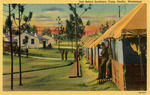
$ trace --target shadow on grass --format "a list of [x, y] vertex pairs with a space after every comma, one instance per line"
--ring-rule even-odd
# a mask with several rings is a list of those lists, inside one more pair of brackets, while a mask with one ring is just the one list
[[[69, 63], [70, 64], [60, 66], [52, 67], [45, 68], [32, 70], [22, 71], [22, 73], [24, 73], [31, 72], [44, 70], [57, 68], [69, 66], [73, 64], [75, 62], [73, 62]], [[2, 75], [10, 75], [12, 73], [5, 73]], [[20, 72], [15, 72], [12, 74], [18, 74]]]

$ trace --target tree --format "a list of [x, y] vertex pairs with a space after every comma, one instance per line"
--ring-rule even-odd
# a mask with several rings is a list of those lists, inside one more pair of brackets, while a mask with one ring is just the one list
[[43, 33], [42, 31], [42, 35], [47, 35], [51, 36], [51, 30], [48, 28], [44, 28]]
[[[21, 87], [22, 83], [22, 77], [21, 64], [21, 30], [22, 28], [24, 32], [24, 28], [23, 28], [26, 23], [27, 25], [27, 21], [28, 22], [31, 20], [32, 16], [32, 11], [31, 13], [30, 11], [28, 16], [24, 16], [23, 19], [25, 23], [24, 22], [21, 26], [22, 17], [24, 12], [24, 6], [26, 5], [22, 4], [12, 4], [12, 6], [15, 10], [16, 6], [18, 9], [18, 17], [15, 16], [15, 13], [12, 14], [15, 24], [18, 26], [19, 40], [19, 76], [20, 74], [19, 79], [19, 84]], [[18, 24], [17, 25], [16, 20], [18, 20]], [[26, 27], [25, 29], [27, 29]]]
[[[24, 41], [25, 47], [26, 45], [27, 46], [29, 37], [27, 36], [26, 35]], [[27, 48], [27, 47], [26, 47], [26, 48]]]
[[[11, 13], [15, 8], [14, 9], [14, 4], [9, 4], [8, 6], [9, 8], [9, 12], [8, 10], [9, 16], [8, 14], [7, 18], [5, 22], [5, 26], [3, 26], [3, 30], [4, 29], [3, 31], [5, 34], [8, 29], [10, 33], [10, 40], [11, 54], [11, 90], [13, 90], [13, 51], [12, 38], [12, 23], [13, 23], [11, 19], [12, 14]], [[13, 8], [11, 11], [11, 6]], [[6, 6], [7, 6], [7, 5], [6, 4]]]
[[[76, 42], [76, 56], [77, 60], [76, 58], [77, 62], [77, 78], [79, 75], [79, 70], [78, 66], [79, 68], [78, 63], [78, 37], [81, 36], [83, 35], [80, 35], [80, 31], [81, 33], [85, 31], [84, 30], [85, 26], [83, 25], [81, 17], [87, 10], [91, 9], [91, 4], [88, 4], [90, 5], [86, 8], [85, 9], [83, 4], [75, 4], [71, 5], [73, 4], [67, 4], [69, 5], [69, 9], [73, 12], [73, 14], [75, 21], [75, 28]], [[80, 16], [77, 12], [77, 8], [84, 8], [84, 10], [82, 14]], [[87, 24], [88, 26], [90, 23], [90, 21], [88, 21]]]
[[63, 37], [64, 30], [64, 26], [62, 24], [61, 18], [58, 16], [56, 19], [56, 20], [58, 23], [58, 24], [55, 29], [54, 31], [56, 31], [54, 32], [58, 31], [57, 36], [58, 41], [59, 45], [58, 43], [58, 48], [60, 51], [60, 41], [63, 39], [64, 35]]
[[3, 25], [3, 33], [7, 33], [7, 32], [9, 29], [9, 27], [5, 25]]
[[30, 32], [35, 33], [37, 33], [38, 32], [36, 26], [34, 25], [30, 27]]
[[30, 30], [31, 26], [30, 27], [29, 21], [31, 21], [32, 15], [34, 13], [30, 12], [29, 12], [28, 16], [24, 15], [23, 18], [24, 23], [21, 25], [21, 30], [23, 30], [23, 32], [26, 31], [28, 31], [29, 34]]
[[74, 15], [70, 14], [70, 20], [66, 20], [66, 33], [67, 35], [66, 36], [68, 40], [71, 40], [72, 44], [72, 53], [73, 51], [73, 40], [75, 37], [75, 26], [74, 28], [75, 24], [74, 22], [73, 24], [74, 18], [71, 17]]
[[101, 33], [104, 34], [107, 30], [108, 28], [109, 30], [109, 25], [107, 20], [105, 27], [102, 23], [101, 29], [102, 27], [102, 29]]

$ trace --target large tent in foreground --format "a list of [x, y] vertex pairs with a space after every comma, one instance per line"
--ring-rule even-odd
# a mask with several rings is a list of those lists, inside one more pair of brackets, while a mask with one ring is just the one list
[[87, 48], [92, 48], [92, 47], [97, 45], [98, 43], [107, 38], [112, 38], [116, 39], [127, 38], [136, 37], [140, 35], [141, 36], [146, 36], [147, 22], [146, 23], [147, 19], [147, 13], [146, 15], [147, 9], [146, 4], [139, 4], [139, 5], [135, 7], [135, 8], [119, 21], [113, 26], [110, 28], [109, 28], [107, 32], [106, 32], [93, 43]]
[[138, 5], [131, 11], [105, 32], [105, 33], [92, 43], [89, 45], [85, 47], [90, 48], [98, 47], [99, 43], [105, 39], [109, 39], [111, 42], [112, 55], [113, 57], [111, 61], [112, 63], [112, 79], [115, 84], [122, 90], [146, 90], [146, 55], [145, 57], [146, 51], [146, 42], [147, 22], [147, 5], [142, 3]]

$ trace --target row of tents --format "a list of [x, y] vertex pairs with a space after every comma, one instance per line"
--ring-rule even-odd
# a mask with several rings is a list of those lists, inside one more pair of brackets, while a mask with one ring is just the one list
[[147, 36], [146, 38], [147, 30], [147, 5], [144, 3], [140, 3], [142, 4], [139, 4], [125, 16], [122, 18], [111, 27], [103, 34], [99, 34], [94, 36], [83, 36], [81, 40], [83, 47], [85, 56], [94, 67], [98, 70], [98, 66], [101, 62], [101, 57], [100, 52], [103, 50], [99, 47], [101, 42], [106, 40], [106, 39], [110, 41], [110, 44], [112, 53], [112, 57], [111, 61], [112, 65], [112, 81], [122, 90], [146, 90], [146, 80], [147, 70], [146, 72], [147, 64], [146, 60], [147, 52], [147, 40], [146, 42]]

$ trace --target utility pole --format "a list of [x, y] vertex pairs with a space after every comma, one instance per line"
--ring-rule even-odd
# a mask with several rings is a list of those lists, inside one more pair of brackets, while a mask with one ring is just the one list
[[13, 50], [12, 45], [13, 47], [12, 42], [12, 29], [11, 25], [12, 27], [11, 18], [11, 8], [9, 3], [9, 26], [10, 36], [10, 40], [11, 54], [11, 90], [13, 90]]
[[120, 17], [120, 6], [118, 6], [119, 10], [119, 19]]
[[19, 14], [18, 12], [19, 16], [19, 65], [20, 77], [19, 86], [23, 85], [22, 84], [22, 79], [21, 66], [21, 36], [20, 25], [21, 21], [20, 12], [20, 3], [18, 6], [18, 10]]

